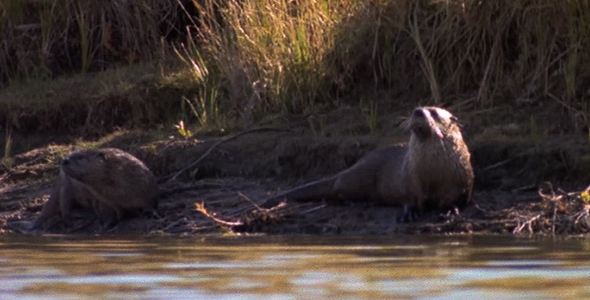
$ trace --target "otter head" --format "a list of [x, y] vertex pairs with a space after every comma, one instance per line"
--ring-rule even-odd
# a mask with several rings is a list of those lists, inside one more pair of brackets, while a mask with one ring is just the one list
[[413, 112], [410, 118], [407, 122], [407, 126], [414, 136], [421, 140], [425, 140], [431, 138], [442, 139], [451, 135], [461, 134], [458, 127], [457, 118], [453, 116], [450, 112], [444, 109], [436, 107], [418, 107]]
[[100, 150], [84, 150], [72, 153], [62, 160], [60, 168], [67, 175], [79, 181], [84, 182], [89, 175], [94, 174], [99, 174], [105, 170], [108, 157], [108, 153]]

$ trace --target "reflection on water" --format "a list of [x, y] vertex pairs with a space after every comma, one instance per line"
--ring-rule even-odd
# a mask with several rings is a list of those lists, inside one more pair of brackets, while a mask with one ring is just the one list
[[492, 236], [452, 237], [434, 236], [338, 237], [172, 237], [160, 238], [103, 236], [90, 238], [70, 236], [36, 237], [0, 236], [0, 294], [2, 299], [187, 299], [213, 298], [236, 299], [408, 299], [489, 299], [590, 298], [590, 254], [588, 241], [576, 239], [532, 239]]

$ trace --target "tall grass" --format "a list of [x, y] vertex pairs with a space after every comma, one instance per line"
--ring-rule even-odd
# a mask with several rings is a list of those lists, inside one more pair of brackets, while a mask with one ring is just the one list
[[[174, 24], [179, 11], [186, 16], [185, 29], [190, 34], [181, 45], [177, 43], [175, 57], [183, 60], [196, 88], [181, 101], [201, 124], [226, 124], [231, 118], [253, 123], [262, 115], [272, 113], [304, 113], [333, 107], [344, 101], [361, 101], [349, 97], [370, 89], [386, 90], [425, 102], [445, 104], [458, 95], [472, 99], [479, 106], [531, 103], [547, 100], [559, 102], [582, 126], [590, 123], [590, 96], [585, 79], [590, 74], [590, 1], [516, 0], [481, 1], [465, 0], [370, 0], [257, 0], [251, 1], [229, 0], [150, 0], [137, 2], [76, 0], [48, 1], [0, 0], [0, 76], [10, 79], [21, 74], [58, 73], [69, 66], [81, 71], [98, 69], [111, 63], [130, 62], [157, 57], [161, 46], [161, 24]], [[32, 39], [40, 29], [43, 39]]]
[[[252, 106], [243, 99], [254, 99], [254, 107], [266, 110], [301, 111], [325, 104], [363, 84], [372, 84], [378, 88], [399, 90], [423, 97], [430, 95], [435, 103], [445, 102], [445, 96], [476, 91], [476, 101], [482, 105], [492, 105], [501, 97], [516, 100], [547, 97], [547, 93], [558, 93], [561, 100], [572, 99], [577, 75], [590, 68], [587, 48], [590, 37], [590, 9], [585, 1], [444, 1], [372, 1], [360, 2], [348, 0], [326, 1], [235, 1], [210, 1], [203, 4], [204, 18], [200, 34], [207, 63], [215, 67], [215, 75], [225, 79], [230, 102], [242, 109]], [[222, 14], [221, 22], [218, 14], [212, 13], [216, 9]], [[222, 2], [226, 7], [219, 10]]]
[[13, 144], [12, 135], [12, 130], [8, 128], [6, 130], [4, 145], [4, 152], [2, 158], [0, 158], [0, 167], [2, 167], [7, 170], [10, 170], [12, 165], [12, 142]]
[[185, 63], [186, 69], [197, 89], [190, 98], [184, 97], [181, 105], [182, 111], [187, 112], [186, 105], [194, 118], [196, 118], [200, 126], [205, 127], [215, 127], [220, 128], [225, 126], [225, 118], [222, 113], [223, 95], [220, 82], [219, 77], [212, 74], [207, 64], [202, 57], [201, 52], [193, 38], [189, 36], [186, 44], [174, 48], [177, 57]]
[[266, 112], [280, 110], [286, 112], [312, 110], [326, 93], [322, 62], [323, 58], [334, 46], [334, 37], [330, 32], [342, 17], [342, 8], [335, 7], [343, 2], [323, 0], [318, 1], [306, 0], [296, 2], [283, 0], [231, 1], [205, 1], [199, 9], [204, 12], [198, 37], [202, 40], [204, 57], [214, 70], [214, 75], [223, 78], [231, 108], [239, 111], [244, 117], [249, 118], [258, 110]]
[[101, 1], [85, 0], [39, 1], [17, 0], [0, 0], [0, 55], [0, 83], [22, 78], [43, 78], [77, 71], [102, 70], [110, 63], [121, 61], [133, 61], [139, 58], [149, 59], [154, 57], [160, 44], [161, 29], [167, 26], [160, 18], [170, 18], [165, 22], [174, 22], [175, 14], [171, 13], [176, 7], [176, 0], [160, 1], [156, 0], [138, 1], [127, 1], [109, 0]]

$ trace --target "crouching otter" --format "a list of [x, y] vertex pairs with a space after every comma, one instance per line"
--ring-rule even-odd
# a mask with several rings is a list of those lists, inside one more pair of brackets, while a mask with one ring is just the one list
[[79, 208], [94, 212], [104, 230], [115, 226], [126, 213], [132, 213], [142, 211], [155, 212], [158, 202], [158, 188], [156, 180], [151, 171], [139, 160], [127, 152], [113, 148], [98, 149], [84, 150], [73, 153], [61, 161], [59, 177], [55, 187], [37, 219], [32, 224], [31, 229], [48, 228], [55, 224], [56, 217], [66, 218], [71, 215], [74, 209]]
[[371, 200], [404, 207], [406, 214], [412, 209], [419, 211], [434, 209], [443, 209], [455, 207], [463, 207], [470, 201], [474, 177], [470, 159], [470, 153], [464, 141], [456, 118], [447, 110], [436, 107], [419, 107], [414, 110], [410, 118], [404, 124], [411, 134], [407, 147], [392, 146], [372, 151], [351, 167], [331, 177], [303, 185], [279, 194], [267, 200], [260, 206], [266, 208], [272, 207], [284, 200], [301, 201], [317, 199], [342, 199]]

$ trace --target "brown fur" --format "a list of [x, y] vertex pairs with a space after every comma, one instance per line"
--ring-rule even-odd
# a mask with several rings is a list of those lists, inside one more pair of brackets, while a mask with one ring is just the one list
[[303, 185], [270, 198], [260, 206], [269, 208], [276, 205], [283, 200], [299, 201], [317, 199], [344, 199], [371, 200], [398, 206], [413, 207], [419, 210], [457, 206], [464, 207], [470, 199], [474, 178], [468, 149], [464, 142], [456, 119], [446, 110], [435, 107], [421, 107], [415, 109], [411, 117], [405, 124], [412, 133], [407, 147], [392, 146], [372, 151], [351, 167], [331, 177]]
[[32, 225], [32, 229], [37, 229], [43, 226], [47, 229], [54, 224], [57, 217], [64, 218], [70, 216], [75, 208], [80, 208], [92, 211], [98, 218], [104, 228], [115, 226], [126, 212], [149, 211], [156, 211], [158, 199], [158, 189], [156, 180], [151, 171], [139, 160], [130, 154], [121, 150], [113, 148], [105, 148], [74, 152], [62, 161], [58, 181], [49, 199], [43, 208], [39, 216]]

